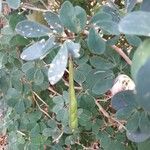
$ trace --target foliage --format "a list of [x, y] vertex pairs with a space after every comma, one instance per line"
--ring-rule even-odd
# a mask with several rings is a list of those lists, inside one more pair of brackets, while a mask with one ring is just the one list
[[[30, 3], [25, 0], [15, 0], [13, 1], [7, 0], [5, 2], [0, 0], [0, 16], [3, 21], [0, 34], [1, 45], [0, 43], [0, 124], [1, 134], [6, 136], [8, 141], [7, 148], [11, 150], [20, 150], [25, 149], [32, 150], [37, 149], [41, 150], [50, 149], [101, 149], [108, 150], [112, 149], [121, 150], [148, 150], [150, 143], [150, 99], [149, 88], [150, 82], [149, 78], [150, 74], [150, 56], [149, 54], [150, 42], [149, 38], [150, 34], [150, 23], [149, 18], [150, 14], [148, 5], [150, 0], [143, 0], [140, 4], [135, 0], [109, 1], [105, 2], [99, 1], [87, 1], [81, 0], [59, 1], [49, 2], [42, 0], [32, 0]], [[113, 85], [113, 81], [116, 76], [122, 73], [126, 74], [132, 77], [137, 88], [133, 91], [128, 90], [120, 92], [110, 98], [109, 92]], [[11, 13], [5, 14], [3, 8], [6, 6], [9, 12], [11, 7]], [[35, 17], [35, 11], [40, 15]], [[132, 65], [128, 60], [132, 59]]]

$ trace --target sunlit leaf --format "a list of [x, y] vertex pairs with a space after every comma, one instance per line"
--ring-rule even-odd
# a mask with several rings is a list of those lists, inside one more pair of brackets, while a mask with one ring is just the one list
[[79, 53], [80, 49], [80, 44], [79, 43], [75, 43], [70, 40], [68, 40], [65, 42], [69, 53], [74, 57], [77, 58], [81, 55]]
[[30, 37], [32, 38], [37, 37], [48, 36], [51, 32], [51, 30], [47, 27], [43, 25], [36, 22], [31, 21], [27, 20], [24, 20], [24, 21], [19, 22], [16, 27], [16, 32], [21, 35], [25, 37]]
[[46, 42], [43, 38], [42, 40], [35, 43], [24, 50], [22, 51], [24, 52], [22, 52], [20, 57], [24, 60], [29, 61], [33, 60], [41, 58], [39, 59], [41, 59], [45, 57], [45, 56], [49, 51], [50, 50], [53, 48], [54, 48], [55, 44], [54, 40], [56, 39], [53, 37], [49, 38]]
[[12, 0], [14, 1], [10, 0], [6, 0], [6, 1], [8, 4], [12, 9], [16, 9], [20, 6], [21, 0]]
[[61, 47], [58, 53], [55, 57], [51, 63], [50, 67], [48, 71], [48, 76], [49, 82], [53, 85], [57, 83], [62, 77], [65, 71], [67, 64], [68, 56], [68, 52], [66, 44], [64, 43]]
[[45, 19], [53, 30], [53, 32], [57, 32], [62, 33], [63, 31], [63, 26], [60, 20], [58, 15], [54, 13], [50, 12], [46, 12], [45, 14], [44, 12], [44, 17]]
[[144, 36], [150, 36], [150, 30], [149, 25], [150, 27], [150, 22], [149, 15], [150, 17], [150, 12], [138, 11], [136, 11], [128, 14], [120, 21], [119, 26], [119, 31], [125, 34], [139, 35]]

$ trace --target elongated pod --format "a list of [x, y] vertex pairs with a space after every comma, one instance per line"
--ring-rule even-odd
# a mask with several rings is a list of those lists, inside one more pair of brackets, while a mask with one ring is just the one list
[[70, 55], [69, 60], [69, 96], [70, 100], [69, 107], [69, 125], [73, 132], [78, 126], [78, 122], [77, 111], [77, 102], [75, 94], [74, 85], [73, 74], [74, 76], [73, 65], [73, 61]]

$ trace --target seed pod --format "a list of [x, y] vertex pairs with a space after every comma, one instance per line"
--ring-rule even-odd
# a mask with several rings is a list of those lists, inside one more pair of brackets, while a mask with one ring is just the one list
[[73, 73], [73, 62], [71, 57], [69, 57], [69, 97], [70, 101], [69, 106], [69, 125], [73, 132], [76, 128], [77, 130], [78, 124], [77, 109], [77, 102], [75, 94], [74, 86]]

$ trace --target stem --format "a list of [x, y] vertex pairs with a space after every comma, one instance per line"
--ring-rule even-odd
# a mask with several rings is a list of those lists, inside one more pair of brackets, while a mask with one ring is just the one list
[[69, 109], [69, 125], [73, 132], [78, 126], [78, 122], [77, 111], [77, 102], [75, 94], [74, 83], [73, 77], [74, 73], [73, 68], [73, 62], [71, 56], [69, 58], [69, 96], [70, 100]]
[[125, 129], [126, 131], [126, 128], [123, 123], [120, 123], [122, 122], [113, 117], [108, 114], [108, 112], [106, 112], [106, 111], [100, 104], [100, 102], [99, 104], [97, 100], [96, 99], [95, 103], [97, 106], [99, 110], [108, 120], [112, 125], [113, 122], [116, 123], [119, 129]]
[[132, 64], [132, 62], [128, 56], [124, 53], [122, 49], [114, 45], [112, 47], [119, 55], [123, 57], [126, 62], [130, 65]]

